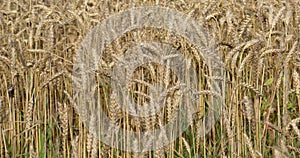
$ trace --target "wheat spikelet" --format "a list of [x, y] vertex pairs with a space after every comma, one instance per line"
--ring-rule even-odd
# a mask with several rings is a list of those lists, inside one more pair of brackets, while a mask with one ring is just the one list
[[66, 147], [67, 142], [66, 141], [68, 133], [68, 112], [67, 107], [65, 103], [63, 104], [62, 104], [58, 102], [58, 111], [60, 120], [62, 124], [61, 127], [62, 125], [62, 134], [63, 140], [62, 138], [63, 146], [62, 144], [63, 148], [63, 152], [66, 153], [67, 151], [67, 145]]
[[[238, 105], [235, 103], [231, 102], [230, 105], [231, 103], [230, 108], [231, 106], [230, 112], [231, 112], [230, 114], [232, 115], [229, 115], [229, 121], [231, 121], [231, 128], [234, 133], [237, 128], [236, 119], [237, 121], [238, 111]], [[231, 145], [232, 149], [236, 150], [235, 145], [235, 143], [233, 142], [230, 143], [232, 143]], [[234, 95], [234, 96], [236, 95], [236, 91]], [[235, 140], [233, 139], [231, 139], [231, 141]], [[233, 98], [232, 100], [234, 100]]]
[[133, 152], [132, 154], [132, 158], [143, 158], [150, 157], [150, 155], [146, 152]]
[[221, 94], [214, 91], [208, 90], [202, 90], [197, 92], [196, 91], [195, 95], [210, 95], [214, 96], [221, 97]]
[[[155, 129], [155, 125], [157, 124], [156, 117], [157, 119], [157, 115], [152, 115], [154, 116], [149, 116], [145, 118], [145, 130], [151, 130]], [[155, 109], [156, 107], [151, 106], [151, 109], [149, 110], [149, 114], [153, 114], [155, 111]]]
[[34, 53], [39, 52], [43, 53], [44, 52], [46, 54], [45, 57], [42, 58], [35, 62], [33, 62], [34, 64], [32, 68], [33, 69], [38, 71], [42, 71], [40, 70], [44, 69], [45, 65], [45, 63], [49, 60], [50, 56], [51, 55], [47, 54], [47, 51], [35, 49], [33, 50], [28, 49], [27, 51], [29, 52], [33, 52]]
[[49, 30], [48, 43], [49, 43], [48, 46], [47, 46], [51, 53], [52, 51], [53, 53], [54, 45], [54, 33], [53, 26], [54, 28], [53, 24], [51, 24]]
[[113, 96], [115, 95], [111, 95], [110, 99], [109, 112], [109, 117], [115, 124], [117, 119], [118, 119], [119, 115], [118, 116], [120, 109], [120, 107], [117, 102], [115, 97]]
[[243, 136], [245, 140], [249, 151], [251, 155], [251, 157], [256, 157], [256, 155], [253, 149], [253, 145], [251, 141], [248, 136], [244, 133], [243, 132]]
[[30, 143], [29, 148], [29, 153], [30, 157], [34, 157], [33, 158], [37, 157], [37, 155], [34, 148], [33, 141], [33, 139]]
[[241, 38], [248, 28], [249, 24], [251, 20], [251, 19], [250, 15], [247, 14], [245, 18], [241, 23], [240, 32], [239, 30], [239, 35], [237, 35]]
[[30, 129], [31, 127], [32, 120], [33, 108], [34, 105], [32, 99], [30, 102], [29, 100], [26, 111], [26, 117], [25, 115], [26, 121], [25, 129]]
[[[145, 134], [149, 139], [147, 140], [143, 140], [144, 142], [147, 141], [145, 144], [145, 149], [149, 149], [150, 148], [152, 144], [154, 139], [152, 134], [151, 136], [147, 131]], [[144, 152], [144, 150], [141, 151]], [[145, 136], [145, 138], [146, 138], [146, 137]]]
[[267, 49], [269, 50], [265, 50], [265, 51], [261, 53], [260, 58], [262, 58], [267, 55], [275, 53], [278, 54], [276, 53], [281, 53], [285, 51], [285, 49]]
[[299, 21], [300, 17], [300, 10], [299, 12], [300, 9], [299, 4], [298, 2], [298, 7], [296, 7], [295, 12], [296, 16], [295, 14], [295, 18], [296, 20], [295, 19], [297, 26], [298, 24], [298, 31], [300, 31], [300, 19]]
[[216, 12], [209, 14], [211, 15], [206, 16], [205, 20], [208, 21], [211, 19], [212, 19], [216, 16], [220, 15], [222, 13], [218, 11]]
[[69, 101], [71, 104], [71, 105], [76, 106], [73, 99], [69, 93], [68, 91], [64, 90], [63, 92], [67, 97]]
[[184, 147], [185, 147], [189, 154], [190, 156], [191, 154], [191, 148], [189, 144], [184, 137], [181, 137], [181, 138], [183, 142]]
[[283, 76], [283, 72], [282, 70], [278, 76], [278, 79], [277, 79], [275, 87], [277, 88], [275, 89], [279, 89], [282, 81]]
[[227, 31], [227, 35], [231, 34], [232, 31], [234, 27], [232, 20], [233, 16], [232, 10], [230, 9], [226, 11], [226, 20], [228, 27]]
[[46, 81], [47, 82], [42, 83], [40, 88], [43, 88], [44, 87], [54, 80], [58, 78], [65, 73], [63, 72], [65, 71], [61, 71], [53, 75], [53, 77], [52, 77]]
[[228, 113], [227, 108], [226, 110], [224, 106], [223, 108], [225, 109], [221, 111], [223, 111], [223, 118], [225, 126], [226, 131], [229, 144], [228, 146], [233, 149], [231, 149], [231, 150], [235, 150], [233, 148], [234, 144], [234, 133], [231, 126], [230, 121], [230, 117]]
[[93, 135], [92, 131], [89, 131], [87, 135], [86, 142], [86, 149], [88, 153], [90, 153], [92, 148], [93, 139]]
[[153, 128], [153, 123], [154, 125], [153, 120], [151, 117], [145, 117], [144, 120], [144, 125], [143, 123], [144, 126], [143, 127], [146, 131], [154, 129]]
[[252, 55], [250, 60], [251, 60], [250, 70], [252, 70], [249, 72], [253, 73], [253, 79], [256, 79], [257, 80], [259, 76], [260, 75], [258, 71], [259, 63], [260, 62], [259, 59], [259, 52], [255, 50], [253, 53], [253, 55]]
[[272, 147], [273, 151], [272, 149], [273, 157], [274, 158], [287, 158], [288, 156], [277, 146]]
[[233, 89], [236, 89], [240, 86], [245, 87], [252, 90], [254, 92], [259, 96], [263, 96], [261, 92], [257, 89], [251, 85], [246, 83], [240, 83]]
[[261, 41], [258, 39], [253, 39], [245, 43], [245, 47], [244, 45], [243, 49], [244, 50], [258, 43], [259, 42]]
[[93, 140], [92, 147], [91, 158], [97, 158], [98, 156], [98, 152], [99, 146], [98, 145], [98, 141], [97, 137], [94, 137]]
[[292, 74], [293, 80], [293, 84], [295, 88], [298, 100], [298, 104], [299, 105], [298, 107], [300, 112], [300, 95], [299, 97], [300, 93], [300, 78], [299, 74], [296, 69], [295, 67]]
[[300, 122], [300, 117], [297, 118], [292, 120], [287, 124], [287, 125], [285, 129], [287, 131], [288, 131], [290, 126], [292, 126], [293, 129], [297, 135], [297, 136], [300, 141], [300, 131], [297, 126], [297, 123]]
[[165, 75], [164, 79], [165, 87], [167, 88], [169, 86], [170, 78], [170, 60], [167, 60], [167, 62], [165, 70]]
[[248, 96], [244, 96], [243, 101], [242, 99], [242, 103], [244, 103], [244, 109], [246, 116], [249, 121], [253, 119], [254, 117], [254, 109], [252, 100], [250, 100]]
[[201, 52], [196, 51], [192, 51], [194, 56], [197, 61], [197, 62], [201, 63], [201, 58], [199, 54], [198, 53], [202, 54], [201, 53]]
[[180, 90], [176, 90], [174, 93], [173, 102], [173, 106], [175, 107], [179, 106], [180, 102], [181, 102], [181, 98], [183, 94], [182, 90], [178, 89]]
[[3, 105], [2, 98], [1, 96], [0, 99], [0, 122], [3, 122], [3, 120], [6, 114], [3, 115], [2, 113], [4, 108], [3, 109], [2, 103]]
[[242, 72], [245, 67], [245, 66], [249, 61], [253, 55], [252, 51], [251, 53], [248, 53], [247, 55], [243, 60], [239, 67], [238, 72], [237, 70], [237, 75], [240, 77], [242, 74]]
[[77, 136], [72, 140], [71, 144], [72, 148], [72, 152], [71, 156], [75, 158], [78, 158], [78, 145], [79, 135]]
[[300, 149], [289, 145], [288, 148], [294, 151], [299, 154], [300, 154]]
[[49, 52], [43, 49], [28, 49], [25, 51], [27, 51], [31, 53], [46, 53]]
[[[236, 53], [242, 49], [244, 50], [259, 42], [259, 40], [258, 39], [255, 39], [245, 42], [242, 43], [237, 46], [226, 55], [225, 59], [225, 63], [229, 63], [227, 62], [232, 58], [233, 54], [234, 56], [232, 60], [232, 65], [234, 65], [236, 64], [236, 61], [239, 53]], [[233, 67], [235, 66], [231, 66]]]
[[300, 141], [300, 131], [297, 126], [296, 123], [292, 123], [291, 125], [296, 134], [299, 141]]
[[284, 62], [285, 62], [285, 65], [288, 65], [290, 60], [291, 60], [292, 57], [296, 50], [298, 45], [298, 41], [294, 42], [294, 43], [287, 56]]
[[157, 149], [159, 150], [155, 150], [155, 155], [154, 153], [155, 157], [164, 158], [166, 157], [163, 149]]
[[217, 3], [216, 5], [217, 1], [216, 3], [215, 1], [211, 3], [205, 2], [208, 3], [204, 6], [206, 6], [204, 10], [202, 12], [203, 15], [206, 15], [208, 12], [213, 11], [215, 10]]
[[18, 38], [17, 41], [19, 47], [16, 52], [17, 57], [21, 62], [23, 68], [27, 68], [27, 65], [24, 58], [23, 53], [24, 55], [21, 42]]
[[69, 13], [72, 13], [70, 14], [76, 18], [73, 19], [76, 19], [79, 23], [81, 26], [85, 26], [84, 25], [83, 19], [78, 15], [79, 14], [71, 10], [68, 10]]
[[103, 143], [100, 153], [101, 157], [105, 157], [103, 158], [108, 157], [109, 153], [110, 153], [111, 149], [108, 145], [104, 144]]
[[0, 55], [0, 61], [2, 61], [2, 62], [7, 64], [8, 66], [12, 66], [13, 64], [11, 61], [11, 60], [4, 56]]
[[291, 9], [290, 6], [288, 6], [286, 14], [284, 20], [287, 26], [289, 26], [291, 21], [293, 17], [292, 7]]
[[62, 105], [65, 105], [61, 108], [63, 108], [63, 114], [61, 116], [63, 117], [61, 117], [63, 125], [63, 135], [65, 138], [68, 134], [68, 128], [69, 130], [68, 125], [68, 109], [66, 104], [65, 103]]
[[275, 26], [278, 22], [283, 13], [283, 12], [286, 8], [287, 7], [282, 7], [279, 11], [274, 18], [272, 18], [271, 22], [272, 20], [271, 25], [271, 29], [272, 31], [275, 27]]
[[173, 114], [173, 110], [172, 105], [171, 98], [169, 95], [166, 100], [166, 106], [167, 118], [167, 122], [170, 122], [172, 119]]
[[234, 50], [232, 50], [226, 55], [225, 59], [225, 63], [229, 63], [228, 62], [232, 57], [234, 55], [241, 49], [245, 46], [246, 43], [244, 43], [246, 42], [242, 43], [237, 46], [232, 49]]

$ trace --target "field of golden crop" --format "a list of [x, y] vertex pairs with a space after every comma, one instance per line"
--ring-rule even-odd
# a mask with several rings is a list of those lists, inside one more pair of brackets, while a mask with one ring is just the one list
[[[192, 157], [268, 157], [281, 158], [285, 157], [300, 158], [300, 153], [300, 1], [296, 0], [281, 1], [277, 0], [258, 1], [252, 0], [101, 0], [0, 0], [0, 157], [110, 157]], [[191, 67], [196, 69], [200, 79], [198, 84], [203, 93], [200, 94], [199, 113], [193, 119], [190, 127], [172, 143], [164, 147], [143, 153], [127, 152], [113, 148], [101, 142], [83, 122], [84, 115], [79, 116], [73, 97], [73, 88], [72, 83], [74, 60], [86, 35], [99, 23], [111, 15], [127, 9], [141, 6], [160, 6], [174, 9], [196, 19], [214, 41], [225, 68], [226, 84], [224, 102], [220, 117], [210, 132], [203, 137], [197, 135], [199, 121], [202, 119], [209, 104], [209, 98], [216, 93], [209, 89], [210, 79], [205, 74], [208, 70], [200, 57], [202, 52], [197, 52], [186, 39], [168, 30], [152, 28], [137, 29], [127, 32], [118, 39], [109, 44], [99, 65], [99, 71], [94, 73], [99, 84], [94, 91], [109, 118], [125, 130], [145, 131], [160, 127], [161, 123], [172, 122], [173, 114], [178, 108], [176, 101], [177, 90], [171, 93], [166, 102], [163, 110], [159, 114], [140, 120], [133, 119], [126, 113], [122, 113], [116, 104], [108, 103], [107, 98], [110, 93], [110, 71], [116, 61], [113, 57], [122, 54], [136, 43], [154, 41], [168, 44], [180, 51], [186, 56], [192, 56]], [[135, 81], [132, 85], [132, 97], [140, 104], [147, 101], [148, 89], [146, 84], [159, 83], [175, 86], [177, 79], [175, 74], [162, 65], [149, 64], [136, 69], [133, 74]]]

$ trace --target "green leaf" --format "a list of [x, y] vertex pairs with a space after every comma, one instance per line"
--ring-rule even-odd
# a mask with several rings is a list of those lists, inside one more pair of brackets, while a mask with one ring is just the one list
[[293, 108], [293, 103], [289, 102], [288, 101], [287, 108], [289, 110]]
[[270, 85], [270, 83], [271, 85], [274, 79], [273, 77], [269, 78], [264, 84], [266, 86]]
[[268, 103], [263, 103], [261, 108], [262, 110], [263, 111], [270, 107], [270, 104]]

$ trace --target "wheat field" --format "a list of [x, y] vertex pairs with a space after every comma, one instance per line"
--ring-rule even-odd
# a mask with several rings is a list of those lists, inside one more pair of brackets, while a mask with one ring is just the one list
[[[183, 158], [206, 157], [268, 157], [281, 158], [285, 157], [300, 158], [300, 1], [296, 0], [281, 1], [277, 0], [256, 1], [252, 0], [113, 0], [42, 0], [0, 0], [0, 139], [0, 157], [102, 157], [106, 158], [141, 157], [179, 157]], [[74, 61], [82, 42], [91, 30], [99, 23], [110, 16], [130, 8], [144, 6], [161, 6], [177, 10], [195, 19], [215, 42], [216, 47], [224, 65], [226, 82], [224, 100], [220, 117], [209, 132], [203, 137], [198, 136], [199, 124], [208, 108], [210, 96], [217, 95], [210, 88], [209, 71], [200, 54], [188, 40], [174, 32], [163, 29], [151, 28], [136, 29], [128, 32], [108, 45], [99, 63], [99, 72], [94, 72], [98, 85], [95, 89], [95, 94], [109, 119], [126, 130], [145, 131], [161, 127], [161, 123], [171, 123], [179, 104], [176, 97], [180, 91], [173, 90], [168, 96], [162, 111], [155, 115], [137, 120], [119, 110], [117, 103], [108, 101], [111, 89], [110, 84], [111, 76], [110, 72], [115, 63], [115, 58], [124, 53], [137, 43], [153, 41], [168, 44], [182, 52], [184, 57], [191, 57], [190, 66], [194, 69], [199, 79], [198, 85], [200, 92], [199, 112], [193, 117], [190, 125], [174, 142], [164, 147], [145, 152], [135, 152], [123, 151], [105, 144], [92, 133], [93, 129], [84, 123], [84, 118], [89, 116], [80, 115], [72, 94], [74, 90], [72, 84]], [[168, 66], [152, 63], [138, 67], [133, 73], [134, 82], [131, 83], [131, 94], [136, 103], [142, 104], [149, 101], [149, 84], [158, 83], [170, 88], [176, 86], [178, 79], [175, 72], [169, 70]]]

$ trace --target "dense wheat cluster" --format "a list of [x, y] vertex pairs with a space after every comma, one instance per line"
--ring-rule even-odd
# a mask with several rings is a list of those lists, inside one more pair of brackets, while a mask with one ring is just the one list
[[[279, 1], [269, 0], [259, 2], [252, 0], [147, 0], [76, 0], [0, 0], [0, 138], [0, 157], [166, 157], [272, 157], [276, 158], [287, 157], [300, 157], [300, 4], [298, 0]], [[99, 100], [107, 116], [117, 125], [127, 130], [144, 131], [158, 128], [174, 119], [174, 112], [178, 110], [180, 91], [172, 90], [166, 98], [163, 110], [153, 116], [137, 119], [123, 112], [113, 98], [108, 101], [111, 89], [109, 85], [111, 78], [110, 72], [118, 57], [138, 43], [153, 41], [160, 43], [166, 43], [182, 53], [186, 57], [191, 56], [190, 66], [197, 73], [199, 80], [199, 113], [192, 118], [189, 128], [172, 143], [162, 148], [143, 153], [127, 152], [113, 148], [103, 143], [91, 132], [93, 127], [83, 124], [85, 117], [79, 114], [72, 96], [73, 90], [72, 83], [74, 60], [83, 40], [92, 28], [110, 15], [138, 6], [160, 6], [174, 9], [196, 19], [208, 34], [209, 38], [214, 39], [219, 54], [224, 64], [226, 80], [225, 99], [220, 118], [209, 133], [203, 137], [198, 136], [199, 125], [209, 105], [209, 97], [218, 95], [210, 89], [209, 69], [205, 64], [200, 54], [189, 41], [174, 32], [162, 29], [149, 28], [137, 29], [127, 32], [118, 39], [109, 44], [99, 62], [99, 70], [95, 74], [98, 85], [95, 89], [95, 95]], [[141, 66], [134, 71], [130, 91], [135, 102], [142, 105], [149, 100], [149, 84], [159, 83], [167, 87], [176, 87], [178, 80], [175, 73], [167, 66], [150, 63]]]

